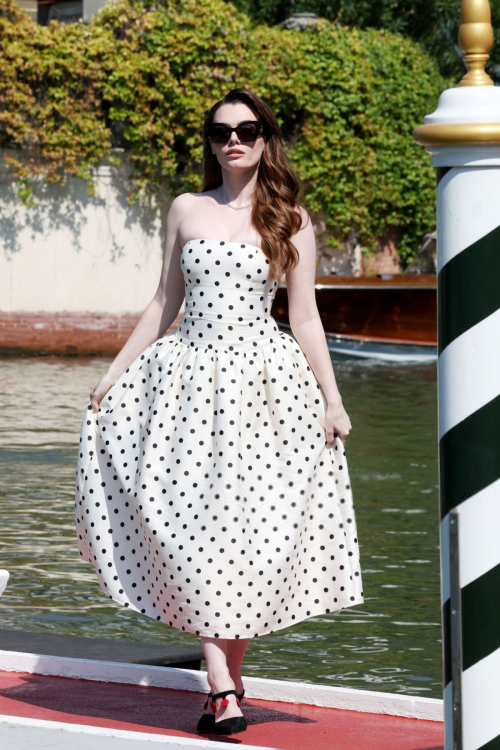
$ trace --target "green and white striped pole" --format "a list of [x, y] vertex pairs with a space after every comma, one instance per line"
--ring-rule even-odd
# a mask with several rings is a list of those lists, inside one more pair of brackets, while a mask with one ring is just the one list
[[445, 750], [500, 750], [500, 92], [484, 69], [493, 40], [489, 0], [463, 0], [458, 40], [468, 71], [457, 87], [442, 92], [435, 112], [424, 118], [424, 123], [414, 130], [414, 140], [427, 149], [437, 170], [438, 410], [441, 577]]

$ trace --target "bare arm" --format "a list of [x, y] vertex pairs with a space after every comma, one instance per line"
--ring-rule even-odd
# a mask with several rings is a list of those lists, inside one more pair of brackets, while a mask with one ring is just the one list
[[177, 231], [186, 205], [182, 195], [174, 199], [167, 214], [165, 243], [161, 274], [157, 290], [153, 298], [144, 311], [130, 336], [119, 353], [110, 365], [106, 374], [95, 389], [95, 396], [92, 402], [96, 408], [107, 391], [141, 352], [165, 333], [175, 320], [184, 299], [184, 280], [180, 263], [180, 244]]
[[324, 394], [328, 404], [338, 406], [342, 400], [337, 386], [323, 326], [317, 307], [315, 295], [316, 249], [314, 230], [306, 211], [302, 209], [303, 222], [302, 227], [292, 238], [293, 243], [299, 252], [300, 258], [298, 265], [286, 274], [290, 326], [293, 334], [304, 353]]

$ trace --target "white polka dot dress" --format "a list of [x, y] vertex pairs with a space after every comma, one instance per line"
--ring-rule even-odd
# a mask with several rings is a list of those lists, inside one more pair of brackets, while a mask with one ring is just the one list
[[260, 248], [249, 244], [198, 239], [185, 243], [180, 258], [185, 281], [185, 311], [176, 332], [154, 342], [141, 353], [106, 394], [96, 414], [88, 404], [82, 425], [76, 475], [75, 520], [80, 559], [93, 564], [100, 587], [110, 599], [156, 620], [197, 635], [232, 639], [257, 637], [290, 626], [312, 616], [335, 611], [364, 602], [354, 507], [344, 446], [339, 437], [327, 445], [324, 427], [326, 401], [301, 348], [292, 336], [280, 331], [270, 311], [278, 283], [267, 278], [270, 263]]

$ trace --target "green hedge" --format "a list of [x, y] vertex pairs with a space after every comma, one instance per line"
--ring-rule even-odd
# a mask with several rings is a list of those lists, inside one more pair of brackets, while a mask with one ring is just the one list
[[141, 0], [114, 0], [89, 23], [36, 25], [10, 0], [0, 0], [0, 147], [19, 150], [19, 156], [9, 156], [22, 200], [32, 206], [31, 182], [36, 178], [63, 183], [68, 173], [86, 179], [93, 193], [92, 169], [104, 158], [116, 163], [115, 148], [124, 148], [134, 167], [130, 179], [129, 202], [167, 185], [171, 195], [201, 188], [202, 122], [209, 107], [233, 87], [245, 86], [268, 100], [282, 127], [291, 163], [305, 184], [308, 210], [324, 215], [332, 246], [341, 246], [350, 229], [356, 230], [367, 252], [376, 249], [376, 238], [392, 226], [401, 227], [400, 256], [404, 263], [414, 255], [424, 233], [435, 228], [435, 173], [426, 150], [414, 143], [411, 132], [435, 108], [440, 92], [454, 83], [441, 77], [434, 62], [413, 42], [386, 31], [343, 28], [324, 20], [301, 31], [253, 25], [247, 16], [222, 0], [172, 0], [151, 5]]

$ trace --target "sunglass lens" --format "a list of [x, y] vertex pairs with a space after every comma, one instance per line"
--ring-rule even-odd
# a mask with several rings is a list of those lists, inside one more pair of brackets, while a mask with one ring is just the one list
[[243, 142], [250, 142], [256, 139], [258, 132], [258, 126], [254, 123], [246, 123], [238, 126], [237, 130], [238, 138]]
[[229, 140], [230, 134], [230, 129], [223, 125], [211, 125], [209, 129], [209, 134], [211, 138], [214, 143], [225, 143]]

